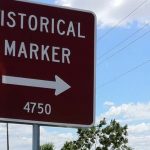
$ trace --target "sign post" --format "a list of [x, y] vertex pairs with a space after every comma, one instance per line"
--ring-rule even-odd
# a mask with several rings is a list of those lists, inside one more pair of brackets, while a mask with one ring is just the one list
[[32, 144], [32, 150], [40, 150], [40, 126], [36, 124], [33, 124], [33, 132], [32, 135], [33, 133], [32, 141], [33, 139]]
[[7, 150], [9, 150], [9, 125], [10, 124], [6, 123], [7, 136]]
[[95, 16], [91, 12], [67, 8], [61, 7], [47, 6], [43, 4], [36, 4], [19, 1], [0, 0], [0, 121], [46, 125], [51, 125], [75, 127], [87, 127], [92, 126], [94, 122], [95, 102], [95, 25]]

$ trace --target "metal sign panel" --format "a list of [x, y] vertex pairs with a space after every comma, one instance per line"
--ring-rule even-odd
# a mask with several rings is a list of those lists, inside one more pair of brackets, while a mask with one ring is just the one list
[[47, 6], [43, 4], [36, 4], [19, 1], [5, 0], [0, 0], [0, 79], [0, 121], [7, 121], [25, 123], [33, 123], [49, 125], [84, 127], [92, 125], [94, 120], [94, 101], [95, 95], [94, 91], [95, 69], [95, 16], [90, 12], [89, 12], [61, 7]]

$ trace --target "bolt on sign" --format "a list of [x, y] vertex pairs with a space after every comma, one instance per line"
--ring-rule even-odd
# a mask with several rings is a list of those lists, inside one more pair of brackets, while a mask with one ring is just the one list
[[34, 4], [29, 2], [6, 0], [0, 0], [0, 79], [0, 120], [4, 121], [22, 123], [34, 123], [48, 125], [53, 125], [75, 127], [88, 127], [92, 125], [94, 121], [94, 109], [95, 89], [94, 85], [95, 77], [95, 16], [90, 12], [67, 8], [61, 7], [48, 6], [44, 4]]

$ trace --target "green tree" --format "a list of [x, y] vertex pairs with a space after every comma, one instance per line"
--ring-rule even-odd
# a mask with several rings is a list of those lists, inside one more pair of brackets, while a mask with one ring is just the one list
[[46, 144], [42, 144], [44, 145], [40, 146], [40, 150], [54, 150], [54, 145], [52, 143], [48, 143]]
[[100, 121], [99, 124], [90, 128], [79, 128], [77, 132], [78, 134], [78, 138], [76, 141], [66, 142], [61, 150], [88, 150], [92, 149], [99, 150], [132, 150], [131, 148], [127, 146], [128, 142], [127, 135], [127, 125], [123, 126], [120, 125], [116, 120], [112, 120], [108, 126], [105, 119], [104, 119]]

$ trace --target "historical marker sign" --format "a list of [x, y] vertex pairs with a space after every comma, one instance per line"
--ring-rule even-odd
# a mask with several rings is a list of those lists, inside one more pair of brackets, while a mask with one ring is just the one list
[[80, 126], [88, 126], [92, 124], [94, 120], [94, 72], [95, 26], [95, 19], [93, 13], [81, 11], [36, 4], [9, 0], [0, 0], [0, 79], [0, 120], [7, 121], [27, 123], [34, 123], [50, 125], [71, 126], [79, 127]]

